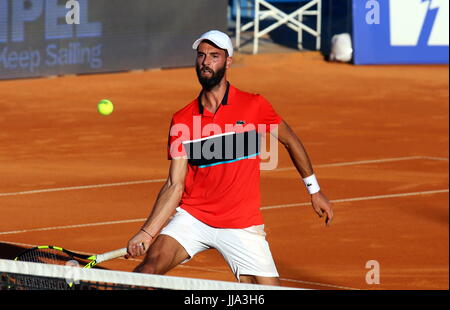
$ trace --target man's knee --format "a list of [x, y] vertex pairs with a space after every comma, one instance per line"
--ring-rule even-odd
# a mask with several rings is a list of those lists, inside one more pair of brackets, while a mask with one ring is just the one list
[[171, 237], [163, 235], [159, 235], [155, 242], [150, 247], [143, 261], [135, 270], [137, 272], [153, 274], [164, 274], [177, 265], [189, 256], [187, 253], [176, 240]]
[[141, 273], [156, 274], [163, 274], [168, 271], [167, 268], [168, 262], [163, 261], [164, 255], [162, 255], [159, 249], [150, 249], [147, 253], [145, 258], [141, 264], [136, 268], [136, 271]]

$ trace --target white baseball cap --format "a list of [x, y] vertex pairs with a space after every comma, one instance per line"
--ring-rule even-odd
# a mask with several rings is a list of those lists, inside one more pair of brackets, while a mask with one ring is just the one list
[[201, 37], [196, 40], [193, 44], [192, 49], [196, 50], [199, 44], [204, 40], [208, 40], [212, 42], [220, 48], [228, 51], [228, 55], [230, 58], [233, 54], [233, 47], [232, 42], [229, 36], [226, 34], [220, 31], [216, 30], [211, 30], [201, 35]]

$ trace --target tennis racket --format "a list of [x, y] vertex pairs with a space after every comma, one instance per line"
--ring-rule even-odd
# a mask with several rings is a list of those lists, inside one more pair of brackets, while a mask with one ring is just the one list
[[[19, 254], [14, 260], [19, 261], [58, 265], [75, 267], [84, 266], [84, 268], [91, 268], [100, 263], [123, 256], [127, 254], [127, 249], [123, 248], [101, 254], [93, 255], [87, 255], [70, 251], [60, 247], [48, 245], [44, 245], [28, 249]], [[19, 275], [15, 275], [10, 281], [16, 288], [27, 287], [33, 289], [55, 289], [59, 290], [74, 289], [76, 283], [67, 280], [57, 279], [50, 279], [32, 278]]]
[[100, 263], [113, 259], [127, 255], [127, 249], [123, 248], [101, 254], [93, 255], [86, 255], [70, 251], [60, 247], [48, 245], [43, 246], [38, 246], [24, 251], [17, 256], [14, 260], [19, 261], [34, 262], [38, 263], [62, 265], [68, 265], [68, 262], [75, 261], [84, 264], [84, 268], [91, 268]]

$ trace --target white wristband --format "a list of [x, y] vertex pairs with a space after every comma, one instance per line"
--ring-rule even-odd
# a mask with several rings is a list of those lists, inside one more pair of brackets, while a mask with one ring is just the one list
[[317, 180], [314, 173], [311, 175], [305, 178], [303, 178], [304, 183], [308, 191], [311, 195], [316, 193], [320, 191], [320, 188]]

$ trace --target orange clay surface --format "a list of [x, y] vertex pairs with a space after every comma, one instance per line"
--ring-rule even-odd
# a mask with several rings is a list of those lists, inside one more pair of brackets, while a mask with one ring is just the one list
[[[267, 235], [284, 286], [325, 289], [448, 289], [448, 235], [448, 66], [356, 66], [325, 62], [317, 52], [279, 54], [237, 55], [228, 76], [231, 83], [242, 90], [263, 94], [300, 137], [310, 155], [323, 191], [334, 204], [335, 220], [330, 228], [308, 207], [309, 197], [285, 150], [280, 145], [278, 169], [261, 173], [262, 206]], [[25, 247], [43, 244], [58, 245], [72, 250], [92, 253], [103, 252], [126, 246], [127, 241], [138, 229], [149, 213], [167, 172], [166, 145], [171, 115], [198, 95], [200, 89], [193, 68], [5, 81], [0, 82], [0, 258], [12, 258]], [[231, 281], [235, 278], [215, 249], [201, 253], [189, 262], [172, 270], [168, 275]], [[366, 284], [366, 262], [376, 260], [380, 265], [380, 284]], [[140, 260], [117, 259], [103, 264], [106, 268], [131, 271]], [[116, 105], [113, 114], [107, 117], [97, 114], [96, 103], [106, 97]]]

